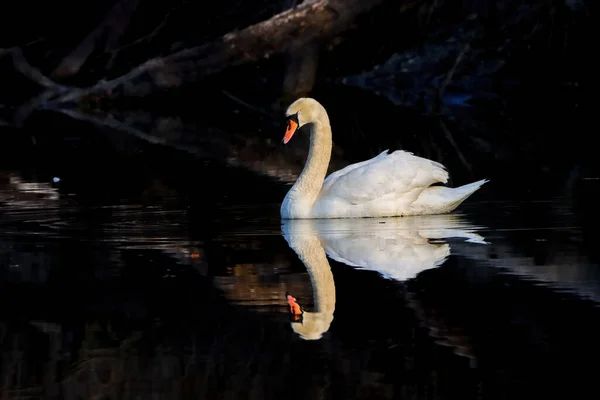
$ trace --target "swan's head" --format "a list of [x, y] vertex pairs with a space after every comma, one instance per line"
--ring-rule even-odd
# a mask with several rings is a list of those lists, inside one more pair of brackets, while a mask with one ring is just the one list
[[318, 102], [311, 98], [299, 98], [290, 105], [286, 111], [286, 131], [283, 140], [284, 144], [288, 143], [296, 131], [306, 124], [314, 122], [323, 114], [324, 110], [323, 106]]

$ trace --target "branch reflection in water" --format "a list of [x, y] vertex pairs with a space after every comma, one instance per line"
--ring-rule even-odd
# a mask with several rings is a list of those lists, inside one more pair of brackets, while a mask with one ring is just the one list
[[474, 231], [481, 229], [468, 223], [459, 214], [445, 214], [390, 218], [332, 219], [307, 219], [283, 220], [282, 225], [283, 236], [305, 266], [311, 279], [315, 308], [313, 312], [302, 310], [292, 294], [287, 294], [290, 311], [293, 317], [292, 328], [303, 340], [319, 340], [329, 329], [334, 317], [336, 294], [334, 278], [327, 257], [355, 268], [376, 271], [385, 278], [401, 282], [414, 278], [423, 271], [441, 266], [451, 254], [450, 244], [442, 240], [452, 238], [460, 238], [477, 245], [487, 244], [482, 236]]

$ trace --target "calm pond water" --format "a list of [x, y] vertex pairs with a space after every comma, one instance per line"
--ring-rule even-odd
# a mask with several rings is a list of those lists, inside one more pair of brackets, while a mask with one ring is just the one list
[[[281, 224], [277, 204], [229, 204], [209, 209], [184, 204], [177, 198], [141, 202], [125, 198], [111, 204], [79, 204], [76, 193], [61, 190], [59, 183], [28, 180], [17, 171], [3, 171], [1, 187], [0, 259], [1, 267], [0, 310], [1, 370], [4, 398], [367, 398], [524, 398], [559, 391], [568, 395], [587, 385], [597, 371], [600, 271], [594, 249], [567, 202], [510, 203], [473, 200], [453, 215], [364, 221], [298, 221]], [[301, 322], [294, 322], [288, 311], [285, 293], [293, 295], [305, 311]]]
[[[472, 197], [452, 215], [376, 220], [280, 221], [278, 208], [287, 184], [251, 176], [234, 168], [205, 166], [192, 181], [180, 175], [171, 184], [152, 177], [152, 171], [116, 174], [117, 166], [93, 174], [72, 167], [60, 171], [32, 172], [31, 168], [4, 168], [0, 173], [0, 371], [2, 399], [428, 399], [497, 399], [542, 398], [552, 393], [568, 398], [592, 398], [598, 371], [600, 274], [595, 226], [568, 200], [514, 202], [497, 200], [484, 194]], [[301, 321], [291, 317], [285, 296], [290, 293], [304, 310]], [[217, 186], [221, 183], [245, 181], [245, 185]]]

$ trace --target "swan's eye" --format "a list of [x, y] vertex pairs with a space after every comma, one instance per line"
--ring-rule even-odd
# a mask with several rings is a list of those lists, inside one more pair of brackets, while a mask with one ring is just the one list
[[287, 117], [288, 121], [290, 121], [294, 122], [298, 125], [299, 125], [298, 114], [298, 112]]

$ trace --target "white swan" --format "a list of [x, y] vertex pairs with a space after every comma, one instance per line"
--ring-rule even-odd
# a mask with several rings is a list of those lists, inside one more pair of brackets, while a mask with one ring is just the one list
[[283, 142], [287, 143], [298, 129], [307, 124], [310, 128], [310, 149], [304, 169], [285, 197], [281, 206], [281, 217], [285, 219], [383, 217], [449, 213], [454, 209], [488, 180], [484, 179], [456, 188], [431, 185], [438, 183], [447, 183], [448, 174], [442, 164], [399, 150], [388, 155], [388, 149], [372, 159], [350, 165], [331, 174], [325, 179], [331, 154], [332, 144], [331, 128], [327, 112], [321, 104], [312, 98], [300, 98], [290, 105], [286, 112], [287, 127]]
[[386, 278], [398, 281], [404, 281], [413, 278], [422, 271], [440, 266], [450, 254], [450, 245], [446, 243], [432, 243], [429, 239], [462, 238], [471, 243], [486, 244], [483, 238], [475, 232], [478, 228], [464, 222], [459, 215], [442, 215], [415, 216], [399, 218], [384, 218], [360, 220], [356, 219], [294, 219], [281, 221], [283, 235], [288, 244], [296, 253], [305, 266], [310, 276], [313, 292], [315, 312], [303, 311], [292, 294], [287, 294], [291, 313], [302, 317], [292, 323], [292, 329], [305, 340], [320, 339], [333, 322], [336, 299], [334, 278], [326, 256], [356, 268], [376, 271]]

